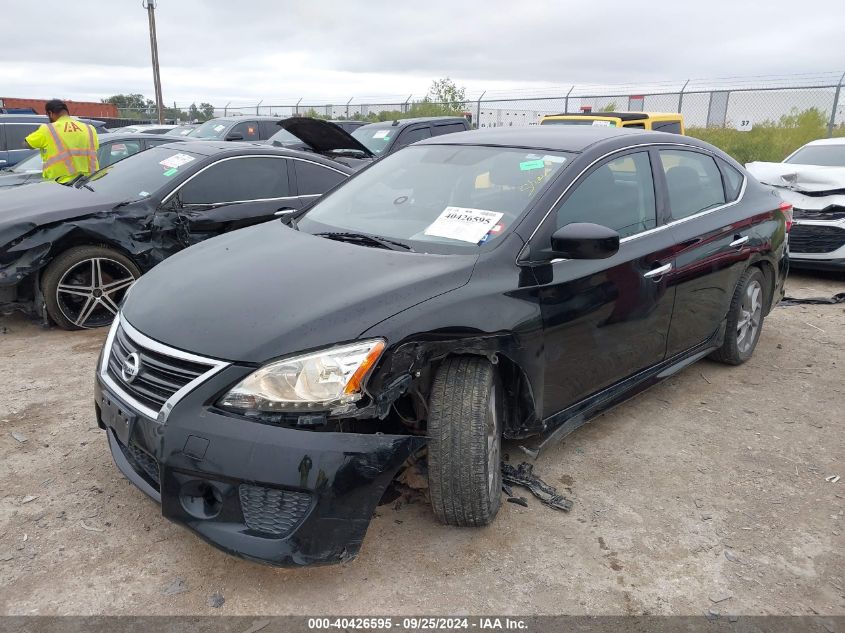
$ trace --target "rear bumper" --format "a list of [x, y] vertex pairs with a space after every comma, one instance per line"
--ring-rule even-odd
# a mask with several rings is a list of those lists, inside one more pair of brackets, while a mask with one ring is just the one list
[[98, 424], [107, 431], [110, 450], [118, 468], [133, 484], [160, 504], [163, 517], [182, 525], [221, 550], [240, 557], [278, 566], [297, 566], [341, 562], [357, 555], [378, 501], [404, 460], [425, 443], [421, 437], [319, 432], [290, 429], [236, 419], [208, 408], [175, 407], [164, 425], [137, 413], [97, 377], [95, 393]]

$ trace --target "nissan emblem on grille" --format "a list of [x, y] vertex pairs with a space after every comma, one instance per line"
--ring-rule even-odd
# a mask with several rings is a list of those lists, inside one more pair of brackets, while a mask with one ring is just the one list
[[133, 352], [128, 354], [121, 367], [121, 375], [125, 382], [131, 384], [139, 374], [140, 370], [140, 357], [137, 352]]

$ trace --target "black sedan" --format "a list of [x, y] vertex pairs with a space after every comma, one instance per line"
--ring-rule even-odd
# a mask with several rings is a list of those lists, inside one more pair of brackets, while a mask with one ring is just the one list
[[[174, 138], [166, 135], [127, 133], [115, 133], [99, 135], [98, 163], [101, 169], [139, 152], [161, 144], [177, 142], [186, 139]], [[9, 169], [0, 171], [0, 188], [10, 187], [42, 181], [42, 161], [40, 152], [33, 150], [30, 156]]]
[[706, 356], [737, 365], [752, 357], [765, 317], [781, 297], [788, 264], [786, 241], [790, 209], [727, 155], [704, 142], [671, 134], [599, 128], [539, 127], [458, 133], [424, 141], [377, 161], [303, 213], [210, 240], [171, 258], [135, 284], [109, 334], [97, 370], [95, 410], [119, 469], [138, 487], [161, 504], [162, 514], [229, 553], [278, 565], [339, 562], [357, 554], [377, 502], [406, 459], [427, 445], [428, 479], [435, 517], [452, 526], [480, 526], [493, 521], [501, 501], [501, 438], [519, 439], [530, 450], [570, 433], [592, 417]]
[[64, 329], [91, 328], [110, 324], [127, 289], [143, 273], [177, 251], [215, 235], [272, 219], [276, 215], [300, 209], [345, 179], [354, 171], [347, 164], [312, 153], [299, 152], [255, 144], [199, 141], [175, 141], [146, 150], [67, 185], [45, 182], [17, 187], [0, 194], [0, 309], [19, 308], [38, 311]]

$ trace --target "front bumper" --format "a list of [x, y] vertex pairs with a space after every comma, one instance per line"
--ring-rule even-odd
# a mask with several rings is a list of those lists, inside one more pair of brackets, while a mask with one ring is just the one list
[[342, 562], [357, 555], [376, 505], [403, 462], [424, 444], [424, 437], [324, 432], [284, 428], [234, 418], [205, 405], [208, 398], [201, 385], [181, 400], [162, 423], [139, 413], [103, 382], [98, 372], [95, 394], [98, 425], [106, 430], [112, 455], [119, 470], [136, 486], [161, 505], [162, 516], [189, 529], [214, 546], [236, 556], [277, 566], [296, 566]]
[[845, 218], [831, 221], [825, 220], [807, 220], [802, 218], [795, 220], [789, 237], [791, 262], [795, 267], [820, 269], [841, 270], [845, 267]]

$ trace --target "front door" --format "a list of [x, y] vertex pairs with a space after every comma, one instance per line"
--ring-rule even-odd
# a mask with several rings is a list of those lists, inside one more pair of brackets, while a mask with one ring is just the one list
[[284, 157], [264, 156], [245, 156], [223, 159], [207, 167], [185, 182], [158, 211], [157, 226], [170, 227], [178, 233], [180, 241], [186, 246], [229, 231], [273, 219], [277, 211], [284, 208], [299, 209], [302, 203], [294, 193], [290, 184], [289, 163]]
[[572, 222], [592, 222], [617, 230], [622, 238], [618, 254], [604, 260], [558, 260], [535, 268], [543, 319], [545, 347], [544, 416], [548, 417], [621, 380], [664, 359], [673, 306], [674, 295], [667, 282], [672, 264], [673, 245], [671, 232], [659, 226], [651, 159], [647, 151], [636, 151], [618, 155], [598, 165], [580, 179], [546, 221], [551, 224], [534, 237], [547, 241], [554, 230]]

